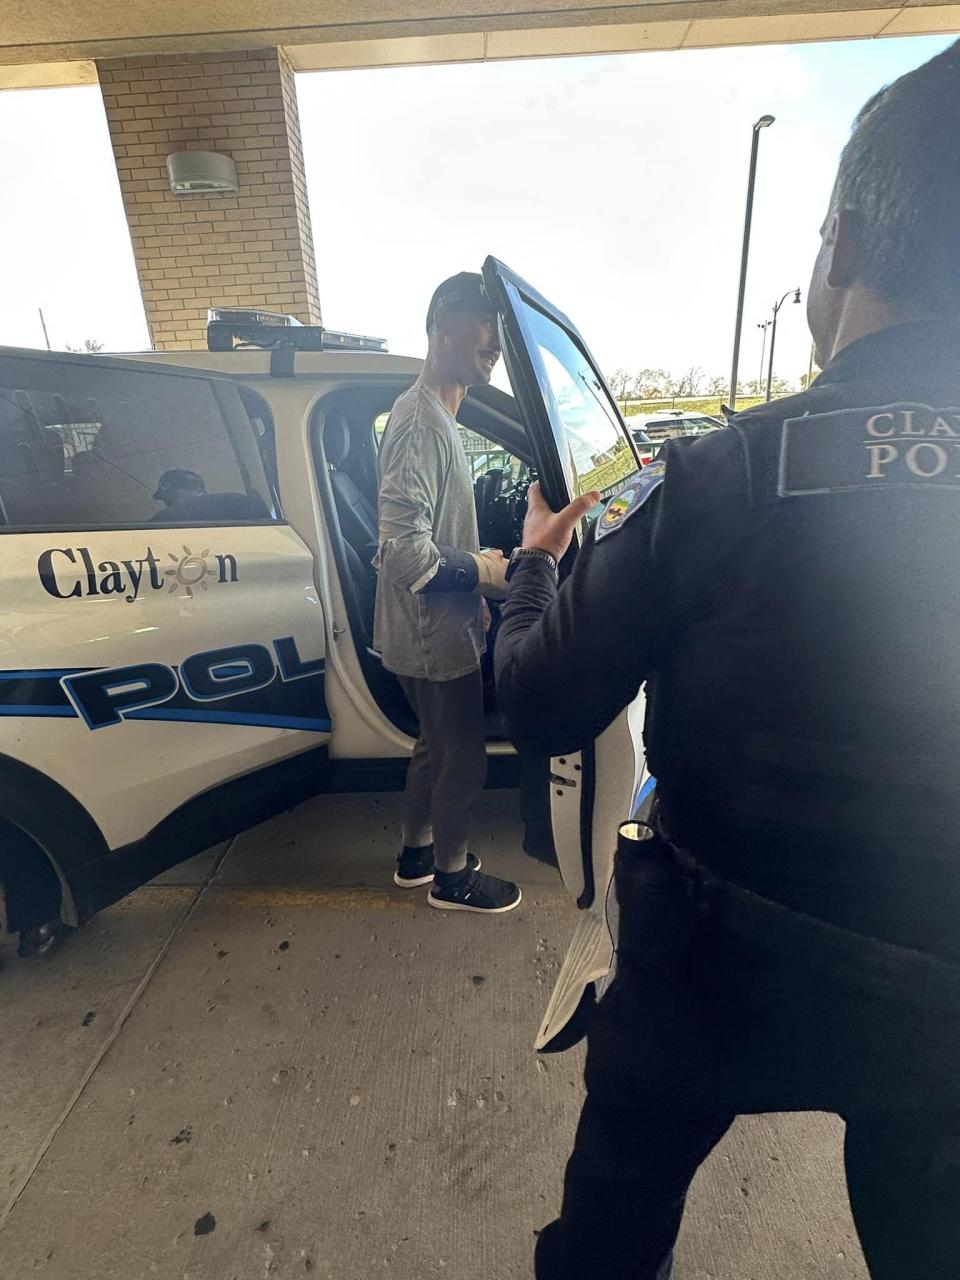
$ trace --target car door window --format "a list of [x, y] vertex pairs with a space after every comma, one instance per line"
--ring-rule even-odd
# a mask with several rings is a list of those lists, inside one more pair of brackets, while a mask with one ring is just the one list
[[0, 357], [0, 526], [10, 529], [129, 527], [157, 525], [263, 522], [278, 518], [250, 423], [233, 386], [212, 380], [91, 357], [65, 358]]
[[489, 257], [483, 267], [484, 283], [500, 314], [502, 347], [514, 392], [521, 409], [546, 497], [554, 506], [575, 496], [596, 489], [604, 499], [616, 493], [640, 467], [639, 455], [609, 390], [580, 335], [568, 319], [499, 261]]
[[553, 409], [561, 425], [574, 481], [573, 492], [579, 494], [597, 489], [604, 497], [616, 492], [637, 468], [636, 459], [603, 384], [571, 336], [547, 315], [524, 302], [523, 307], [538, 350], [547, 385], [544, 390], [553, 402]]

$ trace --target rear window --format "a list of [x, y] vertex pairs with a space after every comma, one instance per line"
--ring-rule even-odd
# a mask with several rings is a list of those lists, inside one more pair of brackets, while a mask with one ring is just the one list
[[9, 358], [0, 360], [0, 527], [23, 530], [55, 528], [139, 527], [147, 524], [170, 525], [257, 523], [278, 518], [250, 422], [233, 387], [221, 388], [207, 379], [97, 365], [97, 361]]

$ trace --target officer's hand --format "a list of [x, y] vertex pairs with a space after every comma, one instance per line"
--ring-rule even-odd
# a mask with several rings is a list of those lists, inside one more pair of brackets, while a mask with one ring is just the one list
[[559, 512], [554, 513], [547, 504], [542, 495], [538, 481], [530, 486], [527, 497], [528, 504], [523, 533], [523, 547], [540, 549], [547, 552], [559, 563], [569, 546], [574, 532], [581, 519], [601, 501], [601, 493], [594, 491], [580, 496]]

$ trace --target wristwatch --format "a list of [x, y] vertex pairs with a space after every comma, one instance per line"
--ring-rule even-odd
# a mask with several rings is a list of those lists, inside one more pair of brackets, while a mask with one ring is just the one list
[[518, 547], [511, 554], [505, 576], [506, 582], [510, 581], [520, 562], [526, 558], [535, 558], [546, 562], [550, 567], [554, 575], [555, 581], [558, 581], [558, 567], [557, 562], [551, 554], [539, 548], [532, 548]]

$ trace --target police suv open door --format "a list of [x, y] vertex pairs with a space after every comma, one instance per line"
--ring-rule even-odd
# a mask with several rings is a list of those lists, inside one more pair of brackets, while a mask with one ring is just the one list
[[[570, 320], [503, 264], [489, 257], [483, 267], [484, 285], [499, 310], [505, 363], [536, 459], [545, 498], [556, 511], [580, 493], [598, 490], [606, 501], [640, 468], [639, 457], [614, 399], [584, 341]], [[618, 826], [640, 807], [653, 787], [647, 775], [642, 740], [644, 700], [642, 691], [597, 740], [583, 744], [580, 752], [551, 761], [551, 806], [554, 835], [563, 880], [580, 913], [571, 920], [572, 939], [536, 1041], [539, 1050], [555, 1051], [568, 1047], [582, 1035], [583, 1016], [612, 967], [614, 923], [607, 906]], [[580, 539], [602, 509], [602, 505], [585, 520]], [[558, 691], [558, 696], [576, 696], [576, 691]]]

